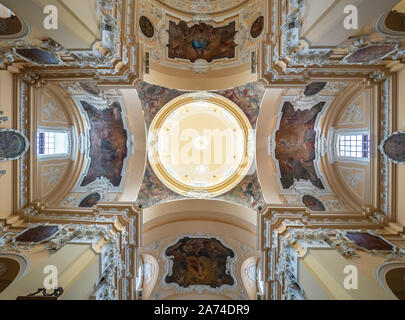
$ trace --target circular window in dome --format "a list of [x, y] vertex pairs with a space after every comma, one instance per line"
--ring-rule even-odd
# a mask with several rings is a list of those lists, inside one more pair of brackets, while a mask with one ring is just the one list
[[5, 6], [0, 3], [0, 40], [2, 39], [6, 40], [11, 39], [19, 39], [24, 37], [29, 34], [29, 29], [28, 25], [14, 14], [14, 12], [9, 9]]
[[152, 168], [163, 184], [172, 190], [180, 194], [191, 197], [212, 197], [222, 194], [236, 186], [245, 176], [251, 165], [254, 153], [254, 135], [248, 119], [238, 106], [231, 101], [223, 97], [212, 93], [201, 92], [182, 95], [166, 104], [157, 114], [153, 120], [149, 129], [148, 140], [148, 157]]

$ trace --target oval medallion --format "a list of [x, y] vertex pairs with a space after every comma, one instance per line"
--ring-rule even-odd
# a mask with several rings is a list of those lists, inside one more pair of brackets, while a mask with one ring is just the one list
[[17, 159], [23, 155], [27, 151], [29, 147], [29, 143], [26, 137], [18, 131], [11, 129], [2, 129], [0, 132], [0, 161], [13, 160]]
[[145, 37], [150, 38], [151, 38], [154, 36], [155, 30], [154, 32], [154, 27], [152, 23], [147, 17], [143, 16], [141, 16], [139, 22], [140, 28]]

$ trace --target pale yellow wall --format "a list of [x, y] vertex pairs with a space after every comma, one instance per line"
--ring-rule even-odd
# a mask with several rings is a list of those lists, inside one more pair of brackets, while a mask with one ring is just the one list
[[252, 74], [250, 70], [250, 64], [245, 64], [237, 67], [219, 70], [214, 70], [204, 74], [198, 74], [193, 71], [184, 70], [166, 67], [159, 64], [151, 62], [150, 69], [151, 67], [150, 74], [143, 74], [143, 80], [149, 83], [173, 89], [186, 90], [219, 90], [233, 88], [257, 80], [257, 74]]
[[[0, 177], [0, 190], [1, 194], [0, 205], [0, 219], [6, 218], [14, 213], [13, 204], [14, 200], [13, 196], [14, 184], [14, 178], [15, 172], [14, 167], [15, 161], [5, 161], [0, 163], [0, 170], [6, 170], [8, 174]], [[0, 110], [4, 112], [4, 116], [9, 116], [9, 121], [0, 123], [0, 128], [13, 128], [13, 123], [15, 119], [13, 111], [13, 75], [7, 71], [0, 71]]]
[[305, 298], [309, 300], [331, 300], [331, 297], [321, 284], [319, 279], [316, 274], [311, 271], [301, 259], [298, 260], [298, 277], [301, 288], [305, 291]]
[[84, 272], [75, 274], [72, 276], [74, 277], [72, 286], [61, 296], [61, 300], [87, 300], [91, 296], [94, 291], [94, 286], [100, 277], [100, 261], [99, 257], [92, 252], [87, 253], [88, 264], [85, 268]]
[[21, 253], [30, 259], [30, 264], [29, 269], [23, 278], [12, 283], [4, 292], [0, 294], [0, 300], [14, 300], [18, 296], [24, 296], [34, 292], [39, 288], [43, 288], [43, 282], [46, 276], [43, 272], [45, 266], [50, 265], [56, 266], [58, 270], [58, 286], [62, 286], [65, 291], [64, 299], [74, 298], [87, 299], [86, 295], [91, 291], [95, 283], [93, 278], [98, 278], [99, 274], [99, 261], [98, 257], [91, 249], [89, 245], [70, 244], [65, 246], [55, 253], [51, 254], [42, 246], [37, 247], [28, 252]]
[[[2, 0], [2, 4], [10, 8], [19, 17], [25, 20], [32, 29], [37, 31], [54, 40], [69, 49], [90, 49], [93, 43], [100, 38], [100, 32], [95, 33], [97, 21], [93, 14], [84, 18], [84, 14], [91, 10], [95, 11], [94, 0], [88, 0], [84, 1], [74, 0], [71, 8], [65, 4], [63, 0], [26, 0], [22, 1], [8, 0]], [[58, 10], [58, 29], [46, 30], [43, 25], [44, 20], [46, 16], [44, 12], [45, 5], [55, 5]]]
[[[358, 268], [358, 289], [353, 289], [349, 290], [344, 288], [344, 279], [349, 275], [344, 273], [344, 270], [347, 265], [354, 265], [352, 261], [346, 259], [333, 249], [310, 249], [301, 262], [307, 269], [311, 275], [312, 279], [315, 279], [318, 283], [313, 285], [314, 290], [313, 292], [314, 296], [322, 297], [325, 293], [333, 299], [342, 300], [363, 300], [367, 299], [376, 300], [391, 300], [392, 298], [378, 283], [376, 280], [364, 274], [362, 269]], [[307, 285], [307, 290], [311, 291], [311, 285]], [[300, 283], [305, 280], [298, 278]], [[311, 296], [312, 291], [307, 293]], [[305, 271], [302, 275], [305, 276]], [[322, 290], [318, 287], [320, 286]]]

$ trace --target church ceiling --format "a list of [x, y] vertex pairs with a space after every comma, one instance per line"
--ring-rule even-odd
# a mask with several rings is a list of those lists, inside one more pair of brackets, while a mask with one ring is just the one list
[[[144, 1], [141, 6], [139, 19], [141, 40], [153, 63], [157, 63], [161, 66], [191, 70], [197, 73], [206, 73], [210, 70], [215, 70], [234, 67], [250, 63], [251, 53], [256, 50], [263, 31], [264, 19], [262, 12], [262, 0], [256, 0], [245, 6], [249, 2], [241, 1], [237, 4], [238, 10], [222, 14], [221, 18], [213, 18], [212, 14], [215, 14], [215, 10], [208, 10], [198, 19], [196, 15], [191, 18], [174, 11], [169, 7], [159, 7]], [[199, 2], [194, 4], [202, 5], [206, 8], [211, 7], [217, 7], [220, 3], [223, 8], [232, 7], [231, 2], [214, 1], [212, 2]], [[255, 10], [260, 11], [258, 16]], [[192, 12], [198, 15], [197, 11]], [[152, 68], [157, 67], [152, 64]], [[182, 8], [186, 7], [185, 3]]]
[[[247, 117], [253, 128], [255, 128], [258, 114], [264, 93], [264, 87], [259, 83], [251, 83], [244, 86], [231, 89], [217, 91], [213, 92], [229, 99], [237, 105], [244, 113]], [[177, 97], [181, 96], [184, 92], [149, 84], [145, 82], [142, 82], [137, 85], [137, 89], [144, 113], [146, 126], [149, 127], [155, 115], [170, 101]], [[172, 191], [163, 184], [156, 175], [148, 161], [145, 171], [144, 178], [138, 197], [137, 202], [145, 207], [149, 207], [160, 202], [187, 198]], [[254, 171], [248, 173], [233, 189], [223, 194], [213, 198], [237, 203], [249, 207], [257, 208], [263, 202], [263, 198], [259, 182], [258, 183], [257, 173]]]

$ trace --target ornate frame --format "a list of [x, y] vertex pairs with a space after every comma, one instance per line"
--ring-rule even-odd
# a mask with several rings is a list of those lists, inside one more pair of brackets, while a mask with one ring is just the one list
[[390, 138], [395, 135], [399, 135], [401, 134], [405, 135], [405, 131], [400, 130], [392, 133], [384, 138], [379, 145], [378, 148], [384, 157], [389, 161], [395, 164], [400, 165], [404, 165], [405, 163], [405, 162], [394, 160], [387, 155], [383, 147], [386, 141]]
[[38, 242], [32, 242], [33, 243], [36, 245], [38, 245], [42, 244], [59, 235], [62, 230], [61, 226], [56, 224], [51, 224], [45, 223], [47, 224], [36, 224], [30, 225], [26, 228], [20, 232], [15, 235], [14, 236], [11, 240], [12, 243], [19, 244], [31, 244], [31, 242], [22, 242], [18, 241], [16, 241], [16, 238], [27, 231], [31, 229], [33, 229], [38, 226], [45, 226], [58, 227], [58, 229], [55, 233], [48, 237]]
[[[118, 102], [121, 107], [121, 115], [123, 126], [127, 133], [127, 140], [126, 144], [127, 148], [127, 155], [123, 162], [123, 165], [121, 175], [122, 178], [119, 186], [110, 188], [110, 192], [121, 192], [122, 190], [128, 165], [129, 158], [130, 158], [134, 151], [134, 138], [132, 134], [128, 125], [127, 116], [126, 112], [125, 105], [121, 96], [111, 96], [112, 102]], [[79, 137], [79, 148], [81, 152], [84, 150], [83, 146], [87, 145], [87, 150], [90, 150], [90, 128], [91, 130], [90, 121], [87, 112], [85, 112], [82, 106], [80, 101], [83, 100], [87, 102], [93, 106], [92, 101], [94, 100], [89, 99], [88, 95], [72, 95], [73, 100], [74, 100], [83, 119], [85, 123], [85, 134], [80, 136]], [[72, 191], [72, 193], [85, 193], [89, 192], [89, 185], [82, 187], [81, 183], [87, 174], [90, 167], [91, 159], [87, 151], [85, 154], [85, 159], [86, 159], [84, 167]], [[104, 108], [98, 110], [104, 110], [108, 109], [108, 105], [105, 101], [103, 104]], [[96, 180], [92, 182], [93, 184]]]
[[[381, 61], [392, 54], [394, 54], [399, 49], [399, 45], [398, 41], [394, 40], [389, 40], [377, 42], [369, 42], [371, 41], [364, 42], [362, 38], [358, 41], [353, 43], [353, 44], [350, 48], [348, 53], [340, 62], [340, 64], [355, 65], [368, 65], [375, 64]], [[366, 62], [357, 62], [351, 63], [347, 62], [348, 59], [359, 50], [360, 50], [375, 46], [382, 46], [385, 45], [393, 45], [394, 49], [392, 51], [385, 55], [379, 58]]]
[[299, 180], [294, 180], [294, 184], [288, 189], [283, 189], [280, 179], [281, 175], [279, 163], [275, 156], [276, 141], [275, 140], [276, 133], [280, 128], [280, 124], [282, 116], [282, 109], [285, 102], [289, 102], [293, 104], [294, 96], [282, 96], [280, 106], [276, 115], [277, 119], [277, 123], [271, 135], [270, 146], [271, 156], [276, 165], [276, 179], [282, 195], [287, 195], [294, 196], [297, 194], [297, 190], [304, 188], [308, 189], [309, 194], [317, 194], [313, 196], [318, 198], [323, 195], [333, 195], [333, 194], [326, 180], [321, 173], [320, 168], [321, 157], [325, 155], [328, 150], [326, 146], [323, 146], [327, 140], [323, 135], [319, 126], [320, 121], [329, 107], [335, 97], [333, 96], [320, 96], [320, 102], [326, 102], [321, 112], [319, 113], [315, 122], [314, 129], [316, 132], [316, 140], [315, 144], [320, 147], [320, 153], [315, 153], [314, 165], [315, 171], [326, 189], [319, 189], [306, 180], [303, 181]]
[[[238, 285], [237, 279], [234, 273], [234, 265], [238, 258], [237, 253], [233, 248], [225, 244], [223, 239], [218, 236], [210, 235], [203, 233], [196, 233], [192, 235], [188, 234], [184, 234], [179, 236], [172, 242], [165, 246], [161, 253], [163, 259], [165, 263], [165, 272], [162, 278], [162, 283], [164, 287], [169, 288], [176, 288], [178, 292], [196, 291], [199, 293], [206, 291], [213, 292], [218, 294], [222, 293], [226, 289], [235, 289]], [[227, 257], [226, 272], [228, 274], [233, 278], [235, 284], [231, 285], [225, 284], [217, 288], [212, 288], [207, 285], [191, 285], [185, 288], [180, 286], [176, 283], [168, 283], [165, 281], [166, 277], [171, 274], [173, 263], [171, 256], [166, 256], [165, 251], [170, 247], [174, 245], [179, 241], [185, 237], [194, 238], [198, 238], [215, 239], [219, 241], [224, 247], [230, 249], [234, 254], [234, 258]]]
[[19, 155], [17, 157], [9, 158], [4, 158], [0, 157], [0, 162], [4, 161], [15, 160], [19, 159], [27, 152], [30, 147], [30, 143], [26, 136], [21, 132], [17, 130], [13, 129], [0, 129], [0, 133], [3, 132], [13, 132], [19, 134], [23, 139], [25, 143], [25, 148], [23, 152]]
[[[56, 51], [52, 51], [40, 45], [38, 46], [33, 46], [30, 44], [22, 46], [17, 44], [17, 46], [12, 48], [12, 54], [17, 57], [22, 59], [27, 62], [31, 63], [36, 66], [43, 67], [53, 67], [63, 65], [64, 63], [60, 56]], [[23, 50], [30, 49], [36, 49], [48, 52], [54, 59], [58, 61], [58, 63], [54, 64], [40, 64], [17, 53], [18, 48], [19, 49], [25, 49]]]

